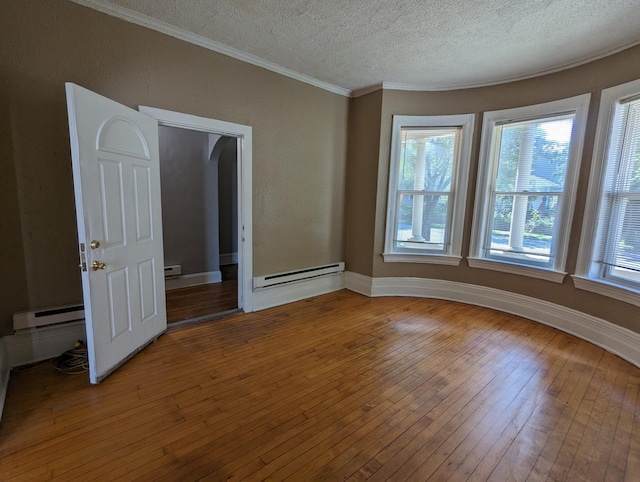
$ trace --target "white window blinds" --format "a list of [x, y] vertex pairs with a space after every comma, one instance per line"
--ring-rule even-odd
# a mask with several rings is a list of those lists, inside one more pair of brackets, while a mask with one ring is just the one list
[[602, 231], [597, 260], [602, 266], [601, 276], [615, 282], [630, 283], [640, 285], [640, 97], [635, 98], [619, 101], [615, 106], [613, 123], [611, 128], [606, 156], [605, 180], [602, 191], [600, 224]]

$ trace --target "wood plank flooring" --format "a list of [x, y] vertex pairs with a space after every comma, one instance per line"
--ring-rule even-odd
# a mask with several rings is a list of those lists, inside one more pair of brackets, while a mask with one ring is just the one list
[[450, 302], [408, 298], [369, 298], [346, 291], [342, 291], [252, 314], [237, 314], [213, 322], [170, 330], [98, 386], [90, 386], [85, 376], [59, 375], [47, 362], [12, 373], [0, 434], [0, 481], [74, 480], [181, 481], [209, 480], [374, 481], [443, 481], [640, 480], [640, 369], [593, 345], [544, 325], [492, 310]]
[[166, 294], [167, 324], [175, 323], [230, 311], [238, 308], [238, 264], [221, 266], [222, 282], [206, 284], [178, 289], [168, 290]]
[[238, 308], [237, 285], [237, 280], [231, 280], [218, 283], [212, 283], [166, 291], [167, 322], [169, 324], [210, 315], [224, 312]]

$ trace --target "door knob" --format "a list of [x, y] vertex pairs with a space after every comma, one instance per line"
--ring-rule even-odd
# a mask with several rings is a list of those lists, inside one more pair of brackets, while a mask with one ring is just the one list
[[103, 270], [106, 268], [106, 264], [102, 262], [97, 261], [93, 261], [91, 267], [92, 265], [92, 270], [96, 271], [99, 270]]
[[90, 243], [90, 247], [93, 249], [96, 249], [100, 247], [100, 242], [96, 240], [92, 240]]

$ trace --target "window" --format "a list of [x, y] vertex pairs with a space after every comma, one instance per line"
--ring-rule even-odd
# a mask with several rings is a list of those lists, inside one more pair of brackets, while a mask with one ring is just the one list
[[393, 124], [386, 234], [384, 260], [388, 262], [420, 262], [458, 265], [461, 259], [462, 231], [463, 225], [474, 114], [439, 116], [394, 116]]
[[539, 105], [485, 113], [472, 242], [470, 266], [517, 273], [562, 282], [563, 278], [569, 231], [573, 209], [577, 176], [589, 99], [589, 94]]
[[640, 80], [603, 91], [592, 165], [591, 178], [577, 273], [573, 280], [577, 287], [605, 293], [640, 306], [640, 215]]

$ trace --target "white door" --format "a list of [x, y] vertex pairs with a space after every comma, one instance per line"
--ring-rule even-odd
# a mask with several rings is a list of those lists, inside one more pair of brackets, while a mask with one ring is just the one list
[[160, 177], [157, 120], [71, 83], [66, 83], [78, 234], [79, 238], [90, 375], [90, 383], [98, 383], [166, 329], [166, 315], [160, 193]]

